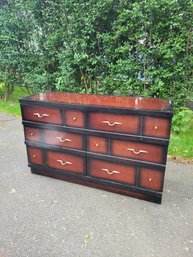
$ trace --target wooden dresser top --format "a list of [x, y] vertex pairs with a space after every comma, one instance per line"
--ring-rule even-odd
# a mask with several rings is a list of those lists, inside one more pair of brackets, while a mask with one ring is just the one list
[[48, 92], [44, 93], [40, 93], [36, 95], [28, 96], [30, 97], [21, 98], [21, 102], [23, 99], [31, 101], [50, 102], [69, 104], [82, 105], [89, 105], [100, 106], [111, 107], [126, 108], [138, 110], [138, 109], [143, 110], [147, 110], [168, 111], [172, 111], [172, 104], [170, 100], [167, 100], [156, 98], [130, 97], [122, 96], [103, 95], [85, 94], [73, 93], [53, 92]]

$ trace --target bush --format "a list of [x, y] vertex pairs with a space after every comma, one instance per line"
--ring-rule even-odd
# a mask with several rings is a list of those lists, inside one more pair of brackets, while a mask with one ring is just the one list
[[174, 116], [172, 122], [172, 131], [178, 134], [181, 133], [185, 132], [189, 130], [193, 123], [193, 111], [192, 111], [188, 108], [182, 108], [177, 111], [177, 112]]
[[14, 90], [14, 86], [9, 82], [8, 81], [0, 83], [0, 99], [3, 100], [8, 101], [11, 96]]
[[0, 80], [4, 78], [4, 73], [9, 72], [11, 83], [31, 86], [34, 92], [39, 91], [51, 90], [108, 94], [139, 95], [144, 96], [166, 98], [173, 98], [176, 108], [184, 105], [189, 95], [193, 82], [192, 72], [193, 68], [193, 47], [192, 12], [193, 2], [189, 0], [134, 0], [130, 1], [126, 0], [87, 0], [56, 0], [34, 0], [30, 1], [16, 0], [12, 1], [4, 1], [0, 10], [0, 28], [1, 32], [0, 39]]

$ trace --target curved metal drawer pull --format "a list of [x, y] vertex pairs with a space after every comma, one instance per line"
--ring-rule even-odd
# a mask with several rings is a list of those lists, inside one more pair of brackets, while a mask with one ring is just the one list
[[109, 175], [116, 174], [120, 173], [120, 172], [115, 170], [111, 171], [107, 170], [109, 169], [102, 168], [102, 171], [104, 171], [108, 173]]
[[63, 143], [64, 142], [70, 142], [73, 141], [67, 138], [63, 139], [60, 137], [56, 137], [59, 141]]
[[71, 165], [73, 163], [66, 161], [67, 162], [63, 162], [62, 160], [57, 160], [57, 162], [59, 162], [62, 166], [63, 164], [63, 166], [68, 164]]
[[34, 113], [33, 112], [34, 116], [38, 116], [39, 118], [48, 117], [51, 115], [47, 114], [42, 114], [38, 113]]
[[112, 123], [109, 121], [103, 121], [101, 122], [109, 125], [110, 126], [119, 125], [123, 124], [120, 122], [116, 122]]
[[131, 148], [127, 148], [127, 150], [131, 151], [135, 154], [137, 155], [141, 153], [148, 153], [148, 151], [143, 150], [135, 151], [135, 150]]

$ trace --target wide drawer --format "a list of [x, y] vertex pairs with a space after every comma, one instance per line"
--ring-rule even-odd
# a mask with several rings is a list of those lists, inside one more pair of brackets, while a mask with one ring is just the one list
[[106, 131], [117, 132], [124, 133], [139, 134], [139, 131], [140, 117], [135, 115], [124, 115], [105, 113], [94, 113], [94, 112], [89, 114], [88, 122], [88, 126], [90, 129]]
[[162, 146], [150, 144], [133, 142], [131, 141], [118, 140], [114, 139], [116, 140], [112, 140], [111, 145], [111, 154], [119, 157], [123, 157], [140, 160], [151, 162], [159, 163], [163, 163], [164, 161], [164, 149]]
[[29, 163], [41, 165], [43, 164], [42, 151], [40, 148], [28, 146], [27, 149], [28, 159]]
[[164, 172], [159, 170], [142, 167], [140, 170], [139, 181], [139, 187], [146, 188], [144, 189], [149, 189], [155, 191], [159, 191], [161, 192], [163, 188], [164, 176]]
[[142, 134], [146, 136], [162, 138], [169, 138], [170, 130], [170, 120], [165, 118], [149, 117], [144, 117], [143, 124], [143, 130]]
[[62, 120], [62, 112], [58, 109], [44, 107], [34, 106], [22, 106], [22, 112], [24, 121], [25, 120], [36, 121], [46, 123], [56, 124], [60, 125], [63, 123]]
[[41, 140], [40, 133], [40, 129], [36, 128], [28, 127], [24, 127], [25, 139], [29, 141], [40, 142]]
[[46, 128], [44, 135], [44, 139], [45, 143], [62, 147], [69, 148], [79, 149], [79, 150], [83, 149], [83, 136], [78, 134], [69, 133], [52, 130], [47, 130]]
[[101, 160], [94, 159], [90, 159], [88, 160], [88, 164], [89, 170], [88, 168], [89, 174], [90, 176], [100, 178], [111, 181], [115, 181], [119, 182], [133, 185], [135, 184], [136, 172], [136, 167], [132, 166], [113, 163]]
[[84, 174], [85, 170], [85, 158], [80, 156], [77, 156], [69, 154], [56, 152], [51, 151], [47, 151], [46, 155], [47, 157], [47, 164], [49, 167], [58, 169], [66, 171], [75, 173]]

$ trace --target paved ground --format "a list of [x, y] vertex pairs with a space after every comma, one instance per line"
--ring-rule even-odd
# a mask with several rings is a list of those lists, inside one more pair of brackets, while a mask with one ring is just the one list
[[193, 257], [193, 165], [178, 164], [169, 162], [167, 167], [164, 190], [164, 197], [161, 205], [135, 199], [54, 179], [32, 174], [27, 166], [26, 152], [23, 142], [23, 131], [20, 119], [0, 113], [0, 257], [151, 257]]

